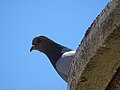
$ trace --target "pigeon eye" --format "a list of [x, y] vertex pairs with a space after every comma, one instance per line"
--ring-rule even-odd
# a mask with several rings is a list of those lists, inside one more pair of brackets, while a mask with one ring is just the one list
[[35, 38], [32, 43], [34, 45], [36, 45], [40, 43], [42, 41], [38, 38]]

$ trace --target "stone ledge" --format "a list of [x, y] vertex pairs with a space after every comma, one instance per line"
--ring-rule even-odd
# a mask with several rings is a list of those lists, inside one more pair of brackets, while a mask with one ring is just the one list
[[107, 5], [97, 17], [92, 24], [88, 29], [84, 37], [77, 50], [70, 68], [68, 86], [68, 90], [105, 90], [112, 78], [116, 72], [116, 70], [120, 65], [120, 0], [111, 0]]

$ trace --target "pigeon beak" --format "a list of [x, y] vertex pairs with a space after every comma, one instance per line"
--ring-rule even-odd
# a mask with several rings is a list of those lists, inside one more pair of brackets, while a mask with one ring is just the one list
[[32, 45], [31, 49], [30, 47], [30, 52], [33, 50], [35, 50], [35, 45]]

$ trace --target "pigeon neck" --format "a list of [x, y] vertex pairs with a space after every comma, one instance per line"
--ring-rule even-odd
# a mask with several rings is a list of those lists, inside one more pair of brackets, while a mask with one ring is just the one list
[[64, 53], [61, 52], [64, 47], [58, 44], [55, 44], [51, 46], [50, 45], [46, 47], [46, 49], [44, 53], [45, 53], [54, 67], [56, 68], [56, 64], [58, 60], [62, 55]]

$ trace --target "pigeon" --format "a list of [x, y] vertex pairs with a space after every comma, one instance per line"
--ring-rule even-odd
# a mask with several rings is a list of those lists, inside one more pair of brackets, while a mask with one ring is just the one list
[[68, 75], [70, 66], [75, 53], [76, 52], [71, 49], [61, 45], [57, 43], [45, 36], [36, 36], [32, 41], [32, 46], [30, 50], [30, 52], [33, 50], [37, 50], [45, 54], [48, 58], [53, 66], [57, 72], [61, 77], [64, 81], [68, 82]]

